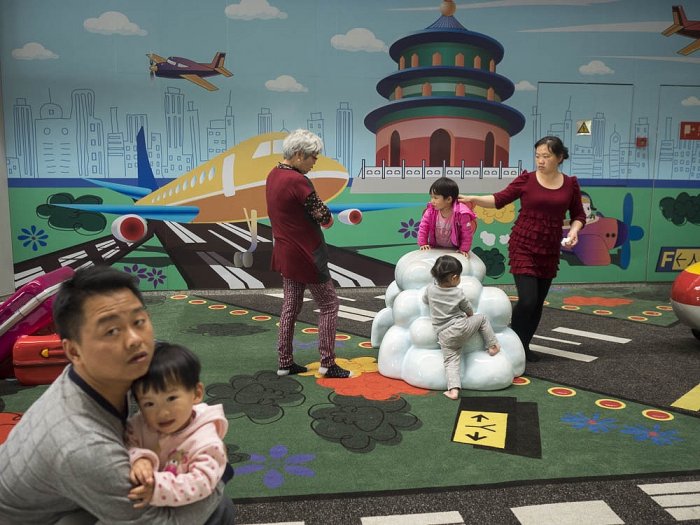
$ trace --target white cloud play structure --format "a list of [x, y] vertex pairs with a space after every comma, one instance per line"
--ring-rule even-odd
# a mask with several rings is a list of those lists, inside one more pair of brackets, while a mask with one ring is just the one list
[[379, 348], [378, 359], [379, 372], [385, 376], [403, 380], [414, 386], [428, 389], [443, 390], [447, 387], [442, 353], [430, 319], [428, 307], [421, 299], [426, 286], [434, 281], [429, 271], [439, 256], [449, 254], [459, 259], [463, 266], [460, 285], [476, 312], [484, 314], [490, 321], [502, 350], [494, 356], [487, 354], [481, 335], [477, 333], [467, 341], [462, 349], [461, 372], [462, 389], [481, 390], [496, 390], [508, 387], [514, 379], [525, 371], [525, 356], [523, 346], [515, 332], [508, 327], [512, 310], [509, 298], [502, 289], [481, 285], [486, 272], [485, 264], [473, 253], [467, 258], [451, 250], [433, 249], [427, 251], [416, 250], [401, 257], [396, 266], [395, 279], [387, 288], [385, 298], [386, 307], [379, 312], [372, 323], [371, 342], [374, 348]]

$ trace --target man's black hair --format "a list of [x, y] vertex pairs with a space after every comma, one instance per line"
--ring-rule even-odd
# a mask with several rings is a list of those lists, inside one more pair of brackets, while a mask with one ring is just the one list
[[53, 302], [52, 309], [53, 319], [58, 334], [63, 339], [79, 340], [80, 332], [80, 327], [85, 317], [83, 309], [85, 301], [92, 296], [113, 293], [125, 289], [131, 291], [144, 306], [143, 296], [138, 288], [138, 278], [110, 266], [98, 265], [77, 270], [73, 276], [61, 284]]

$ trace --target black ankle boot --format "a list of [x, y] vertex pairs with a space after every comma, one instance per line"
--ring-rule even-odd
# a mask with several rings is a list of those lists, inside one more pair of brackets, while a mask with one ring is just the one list
[[526, 350], [525, 353], [526, 361], [531, 362], [536, 362], [540, 361], [540, 356], [532, 351], [530, 350]]

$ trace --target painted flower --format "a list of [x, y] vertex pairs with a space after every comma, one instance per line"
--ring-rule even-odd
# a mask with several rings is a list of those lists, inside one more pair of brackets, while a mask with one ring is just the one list
[[604, 432], [608, 432], [616, 428], [616, 419], [612, 418], [601, 418], [599, 413], [595, 413], [591, 416], [584, 415], [584, 414], [580, 412], [574, 415], [568, 413], [561, 418], [561, 421], [569, 424], [573, 428], [579, 430], [587, 429], [591, 432], [597, 433]]
[[410, 405], [402, 398], [385, 401], [368, 400], [363, 397], [353, 397], [330, 394], [329, 399], [330, 403], [319, 404], [309, 408], [309, 414], [313, 420], [311, 427], [318, 436], [329, 441], [338, 443], [351, 452], [367, 453], [372, 451], [377, 443], [385, 445], [398, 445], [402, 440], [402, 431], [416, 430], [422, 426], [421, 420], [410, 412]]
[[258, 372], [254, 375], [240, 375], [232, 377], [228, 383], [215, 383], [206, 387], [206, 394], [211, 397], [206, 401], [213, 404], [221, 403], [228, 418], [233, 419], [247, 416], [253, 423], [266, 424], [279, 420], [284, 414], [283, 406], [297, 406], [303, 404], [306, 398], [302, 393], [303, 387], [296, 379], [288, 376], [279, 376], [273, 371], [266, 370]]
[[124, 266], [123, 271], [137, 278], [139, 281], [147, 279], [146, 271], [147, 272], [146, 268], [141, 266], [137, 264], [134, 264], [130, 266]]
[[159, 285], [165, 284], [165, 276], [162, 270], [157, 269], [153, 268], [146, 273], [147, 280], [153, 284], [154, 290]]
[[[374, 357], [359, 357], [354, 359], [336, 358], [336, 364], [341, 367], [352, 372], [354, 378], [366, 372], [378, 372], [378, 366]], [[311, 376], [328, 381], [332, 381], [334, 382], [323, 386], [335, 385], [335, 379], [326, 379], [319, 373], [320, 363], [321, 362], [318, 361], [305, 365], [309, 371], [298, 375], [305, 376]], [[319, 384], [325, 384], [319, 381]], [[348, 381], [346, 379], [342, 381]]]
[[412, 218], [410, 218], [407, 222], [401, 221], [400, 223], [402, 227], [398, 231], [398, 233], [403, 234], [404, 239], [408, 239], [410, 237], [417, 238], [418, 232], [419, 223]]
[[620, 430], [621, 433], [633, 436], [636, 441], [650, 441], [655, 444], [662, 446], [684, 441], [682, 438], [677, 437], [678, 432], [673, 429], [661, 432], [659, 424], [655, 424], [652, 428], [645, 427], [640, 425], [634, 426], [627, 426]]
[[426, 395], [430, 393], [430, 390], [414, 387], [410, 385], [402, 380], [389, 378], [382, 375], [375, 371], [366, 371], [358, 376], [349, 380], [329, 379], [322, 378], [317, 381], [319, 385], [334, 389], [337, 394], [345, 396], [361, 396], [367, 399], [380, 401], [399, 399], [401, 394], [418, 395]]
[[243, 475], [257, 472], [264, 471], [263, 482], [268, 489], [276, 489], [283, 485], [285, 481], [285, 474], [290, 474], [295, 476], [310, 477], [315, 476], [315, 472], [311, 469], [302, 465], [315, 459], [315, 454], [304, 454], [288, 455], [288, 450], [286, 446], [282, 445], [277, 445], [270, 448], [268, 456], [257, 454], [250, 454], [250, 463], [236, 467], [234, 471], [236, 475]]
[[48, 236], [43, 229], [39, 229], [33, 224], [29, 229], [21, 228], [22, 234], [18, 236], [18, 240], [22, 241], [23, 248], [31, 245], [32, 250], [36, 252], [40, 246], [43, 247], [47, 246], [47, 242], [45, 242]]

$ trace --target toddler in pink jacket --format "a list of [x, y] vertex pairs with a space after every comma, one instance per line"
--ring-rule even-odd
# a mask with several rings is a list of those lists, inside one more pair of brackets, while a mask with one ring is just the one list
[[198, 380], [201, 367], [198, 357], [185, 347], [166, 343], [158, 343], [147, 374], [133, 382], [132, 391], [141, 410], [127, 422], [126, 438], [131, 464], [130, 480], [135, 486], [128, 495], [138, 509], [147, 505], [172, 507], [190, 504], [204, 498], [213, 492], [224, 473], [227, 463], [226, 449], [222, 440], [229, 426], [221, 405], [210, 406], [202, 402], [204, 385]]
[[457, 183], [448, 177], [441, 177], [434, 182], [429, 189], [430, 199], [419, 225], [418, 244], [421, 250], [427, 250], [431, 248], [453, 248], [468, 258], [476, 228], [476, 214], [467, 206], [458, 201], [459, 189]]

